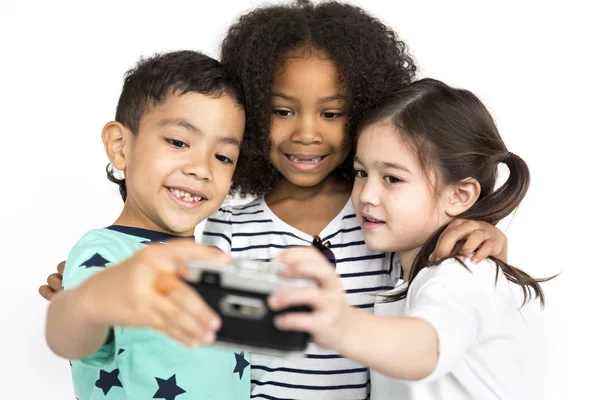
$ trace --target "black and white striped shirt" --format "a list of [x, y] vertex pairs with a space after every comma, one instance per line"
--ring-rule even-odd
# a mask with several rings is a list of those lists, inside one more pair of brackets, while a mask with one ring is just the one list
[[[282, 358], [255, 354], [251, 354], [251, 398], [262, 399], [338, 399], [351, 400], [368, 399], [370, 390], [369, 372], [367, 368], [353, 361], [318, 347], [311, 343], [306, 352], [305, 358]], [[319, 235], [324, 242], [329, 242], [336, 259], [336, 269], [346, 290], [346, 298], [350, 305], [373, 312], [375, 294], [392, 289], [399, 278], [401, 269], [398, 262], [391, 255], [372, 251], [367, 248], [351, 202], [349, 200], [344, 208]], [[312, 243], [312, 237], [280, 220], [269, 208], [262, 197], [246, 205], [222, 208], [206, 222], [203, 234], [203, 242], [220, 248], [236, 258], [267, 260], [275, 256], [287, 247], [307, 245]]]

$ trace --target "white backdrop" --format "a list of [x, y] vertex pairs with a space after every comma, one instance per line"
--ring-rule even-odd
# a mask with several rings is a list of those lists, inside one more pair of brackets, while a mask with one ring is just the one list
[[[263, 2], [241, 1], [98, 2], [95, 6], [81, 3], [4, 0], [0, 3], [0, 157], [3, 179], [0, 213], [3, 258], [0, 297], [0, 399], [72, 399], [68, 363], [52, 355], [45, 345], [43, 331], [46, 302], [37, 295], [37, 288], [85, 231], [112, 223], [122, 205], [116, 188], [103, 176], [106, 159], [99, 135], [104, 124], [113, 118], [124, 72], [142, 55], [177, 49], [198, 49], [216, 57], [218, 47], [228, 25], [241, 13]], [[539, 386], [528, 399], [595, 399], [599, 333], [596, 291], [599, 276], [597, 190], [598, 167], [595, 156], [600, 143], [597, 119], [600, 65], [597, 54], [600, 31], [590, 2], [452, 2], [367, 0], [355, 2], [391, 25], [409, 45], [421, 68], [420, 75], [434, 77], [476, 92], [491, 110], [511, 151], [525, 158], [532, 171], [532, 188], [515, 218], [501, 223], [509, 238], [509, 261], [540, 277], [563, 271], [561, 277], [545, 285], [548, 301], [546, 311], [541, 315], [534, 306], [524, 310], [533, 330], [525, 350], [533, 359], [527, 371]]]

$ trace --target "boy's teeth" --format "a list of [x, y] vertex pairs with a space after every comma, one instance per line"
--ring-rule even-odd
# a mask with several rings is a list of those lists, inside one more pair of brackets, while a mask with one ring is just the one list
[[294, 162], [307, 163], [316, 163], [320, 162], [323, 158], [324, 157], [318, 157], [308, 160], [304, 160], [299, 158], [292, 155], [289, 155], [290, 160]]
[[200, 196], [194, 196], [189, 193], [182, 190], [178, 189], [169, 188], [169, 191], [174, 194], [177, 198], [183, 199], [187, 201], [193, 201], [197, 202], [202, 200], [203, 198]]

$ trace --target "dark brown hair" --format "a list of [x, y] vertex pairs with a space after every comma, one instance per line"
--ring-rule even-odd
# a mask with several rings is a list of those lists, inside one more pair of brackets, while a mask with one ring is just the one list
[[[530, 181], [530, 174], [526, 163], [518, 156], [508, 151], [489, 112], [477, 97], [470, 91], [453, 88], [435, 79], [422, 79], [399, 91], [390, 99], [365, 117], [360, 129], [378, 122], [389, 120], [396, 126], [400, 135], [412, 145], [424, 170], [432, 170], [436, 173], [437, 181], [443, 184], [457, 183], [468, 178], [477, 179], [481, 188], [480, 195], [472, 207], [456, 218], [484, 221], [494, 225], [514, 211], [526, 194]], [[523, 291], [525, 304], [531, 297], [533, 292], [543, 306], [545, 301], [544, 295], [539, 283], [549, 279], [534, 279], [526, 273], [495, 258], [491, 257], [497, 266], [497, 274], [501, 270], [509, 281], [519, 285]], [[389, 296], [386, 301], [396, 301], [406, 297], [409, 286], [423, 268], [439, 264], [444, 260], [433, 263], [428, 261], [428, 256], [432, 253], [441, 234], [446, 229], [447, 223], [434, 233], [421, 248], [412, 265], [407, 287]], [[498, 167], [502, 162], [509, 169], [509, 176], [503, 185], [495, 189]], [[449, 258], [456, 257], [465, 241], [460, 241], [454, 248]]]
[[[240, 155], [233, 178], [232, 191], [245, 195], [261, 196], [273, 189], [281, 175], [270, 162], [270, 130], [272, 113], [271, 92], [273, 75], [285, 54], [292, 50], [305, 47], [323, 51], [335, 64], [340, 76], [341, 82], [346, 87], [351, 102], [348, 112], [349, 119], [346, 128], [347, 146], [354, 143], [358, 124], [367, 110], [397, 90], [408, 85], [414, 78], [416, 67], [404, 42], [399, 39], [394, 31], [359, 7], [337, 2], [323, 2], [315, 5], [305, 0], [285, 5], [274, 5], [257, 8], [242, 16], [229, 29], [221, 49], [221, 60], [229, 70], [241, 79], [245, 101], [246, 119], [245, 153]], [[350, 183], [353, 179], [352, 154], [339, 167], [337, 172]]]

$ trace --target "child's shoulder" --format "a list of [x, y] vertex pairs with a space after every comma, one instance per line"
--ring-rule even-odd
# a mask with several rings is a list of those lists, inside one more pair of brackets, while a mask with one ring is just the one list
[[496, 276], [502, 275], [502, 272], [498, 270], [496, 263], [490, 259], [485, 259], [476, 265], [467, 258], [462, 262], [454, 258], [450, 258], [445, 260], [438, 265], [425, 268], [419, 272], [415, 281], [426, 281], [434, 279], [439, 280], [443, 280], [449, 282], [455, 282], [476, 281], [490, 283], [493, 285], [496, 280]]
[[144, 246], [142, 242], [136, 241], [133, 237], [108, 229], [104, 228], [91, 230], [85, 233], [76, 243], [72, 248], [66, 261], [63, 283], [65, 288], [71, 288], [77, 286], [84, 280], [90, 276], [111, 265], [119, 262], [129, 257], [138, 249]]
[[131, 250], [132, 245], [139, 245], [140, 241], [133, 238], [128, 235], [106, 228], [101, 228], [99, 229], [94, 229], [87, 232], [80, 238], [72, 248], [71, 252], [78, 251], [86, 251], [86, 249], [102, 249], [118, 251], [119, 250]]
[[461, 297], [472, 296], [483, 298], [513, 297], [508, 281], [501, 270], [493, 260], [487, 258], [476, 265], [467, 259], [463, 263], [453, 258], [445, 260], [438, 265], [423, 269], [417, 275], [411, 286], [412, 296], [418, 296], [419, 292], [444, 293], [450, 296], [457, 296]]

